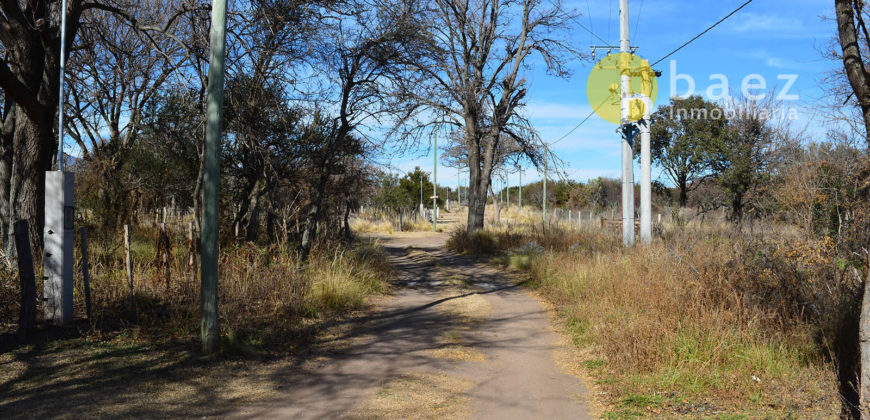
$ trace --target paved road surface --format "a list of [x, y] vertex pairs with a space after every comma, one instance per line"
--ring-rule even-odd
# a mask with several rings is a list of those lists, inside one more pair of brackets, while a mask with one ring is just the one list
[[335, 327], [336, 332], [319, 344], [327, 351], [308, 363], [286, 384], [280, 399], [230, 413], [231, 418], [422, 418], [575, 419], [588, 418], [588, 393], [579, 379], [560, 366], [561, 339], [551, 329], [551, 319], [538, 301], [497, 269], [448, 252], [443, 248], [448, 234], [422, 233], [405, 233], [382, 238], [381, 243], [390, 254], [399, 272], [394, 296], [380, 302], [370, 316]]

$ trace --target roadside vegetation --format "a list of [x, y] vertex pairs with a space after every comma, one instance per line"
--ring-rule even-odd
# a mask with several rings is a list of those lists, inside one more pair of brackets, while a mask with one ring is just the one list
[[566, 331], [585, 357], [574, 362], [587, 371], [606, 394], [610, 418], [737, 415], [749, 418], [798, 416], [816, 418], [837, 416], [838, 410], [836, 359], [845, 317], [854, 315], [854, 300], [861, 273], [838, 266], [832, 243], [826, 240], [801, 242], [757, 238], [724, 225], [699, 228], [669, 228], [654, 245], [623, 250], [615, 231], [550, 229], [545, 233], [527, 229], [524, 233], [493, 231], [472, 233], [455, 232], [449, 245], [460, 252], [494, 256], [500, 263], [528, 273], [531, 287], [553, 304]]
[[[79, 277], [76, 282], [74, 316], [81, 321], [65, 327], [45, 327], [32, 332], [27, 341], [19, 341], [13, 333], [19, 307], [17, 278], [5, 275], [0, 281], [0, 307], [4, 312], [0, 343], [0, 403], [6, 416], [54, 417], [59, 411], [107, 417], [146, 416], [215, 416], [232, 407], [273, 397], [281, 386], [281, 378], [298, 357], [313, 349], [318, 338], [329, 331], [330, 325], [368, 307], [372, 298], [389, 292], [393, 268], [384, 251], [374, 241], [362, 239], [344, 241], [333, 239], [319, 241], [303, 264], [294, 249], [279, 245], [265, 246], [241, 242], [227, 242], [222, 246], [220, 258], [220, 312], [222, 340], [218, 356], [204, 359], [199, 352], [199, 285], [197, 264], [190, 265], [190, 246], [180, 221], [168, 224], [170, 233], [166, 248], [160, 248], [161, 229], [144, 223], [132, 231], [133, 295], [126, 275], [123, 237], [94, 237], [89, 244], [93, 319], [86, 319], [84, 292]], [[169, 252], [169, 268], [162, 266], [161, 252]], [[76, 247], [76, 270], [80, 269], [81, 258]], [[69, 385], [87, 382], [87, 387]]]

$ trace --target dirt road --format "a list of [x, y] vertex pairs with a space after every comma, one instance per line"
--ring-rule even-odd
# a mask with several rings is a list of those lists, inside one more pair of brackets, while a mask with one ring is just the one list
[[320, 343], [325, 352], [308, 362], [288, 381], [281, 397], [268, 403], [242, 409], [230, 416], [241, 418], [544, 418], [588, 418], [587, 392], [578, 378], [571, 375], [559, 360], [563, 351], [560, 339], [551, 329], [551, 320], [539, 302], [497, 269], [448, 252], [444, 248], [447, 234], [409, 233], [382, 238], [381, 242], [391, 255], [399, 272], [395, 295], [378, 303], [376, 310], [368, 317], [336, 326], [335, 332]]

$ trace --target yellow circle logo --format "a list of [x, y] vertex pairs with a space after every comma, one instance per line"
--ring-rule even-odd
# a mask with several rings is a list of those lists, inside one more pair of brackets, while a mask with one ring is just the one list
[[[617, 53], [608, 55], [596, 63], [587, 80], [587, 97], [596, 114], [605, 120], [617, 124], [622, 124], [621, 103], [621, 77], [624, 73], [629, 76], [630, 84], [629, 95], [642, 95], [649, 98], [651, 106], [655, 105], [658, 92], [657, 79], [648, 61], [629, 53]], [[629, 103], [629, 121], [634, 122], [642, 119], [646, 111], [646, 103], [640, 99], [632, 99]]]

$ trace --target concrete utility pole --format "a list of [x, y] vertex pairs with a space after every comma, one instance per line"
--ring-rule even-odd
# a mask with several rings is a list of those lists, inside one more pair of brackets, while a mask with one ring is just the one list
[[459, 168], [457, 168], [457, 210], [461, 209], [461, 172]]
[[437, 200], [437, 127], [433, 134], [433, 197], [432, 195], [433, 203], [433, 231], [437, 231], [437, 219], [438, 215]]
[[641, 242], [645, 244], [650, 244], [652, 239], [652, 221], [651, 198], [651, 152], [650, 133], [651, 117], [650, 113], [651, 109], [651, 101], [646, 97], [644, 119], [638, 123], [641, 136], [641, 184], [640, 199], [641, 203], [640, 222], [640, 232]]
[[630, 93], [630, 58], [631, 50], [629, 36], [629, 17], [628, 0], [620, 0], [620, 41], [621, 61], [620, 69], [621, 87], [621, 117], [623, 138], [622, 143], [622, 202], [623, 242], [624, 246], [633, 245], [635, 241], [634, 222], [634, 187], [632, 137], [633, 130], [629, 129], [630, 121], [628, 97]]
[[519, 172], [519, 187], [518, 195], [519, 193], [518, 204], [518, 209], [522, 211], [522, 187], [523, 189], [522, 176], [523, 171], [522, 167], [520, 167]]
[[547, 200], [548, 166], [548, 155], [547, 157], [548, 150], [545, 143], [544, 145], [545, 150], [544, 163], [544, 179], [543, 183], [542, 206], [542, 220], [543, 228], [546, 229], [547, 217]]
[[506, 170], [505, 176], [506, 174], [506, 185], [507, 189], [506, 194], [506, 208], [509, 208], [510, 204], [510, 183], [509, 174]]
[[227, 0], [213, 0], [211, 23], [206, 132], [204, 152], [203, 204], [201, 242], [201, 291], [202, 317], [201, 330], [202, 352], [209, 354], [218, 350], [220, 335], [218, 319], [218, 204], [220, 165], [220, 147], [222, 128], [222, 114], [224, 99], [224, 86]]

